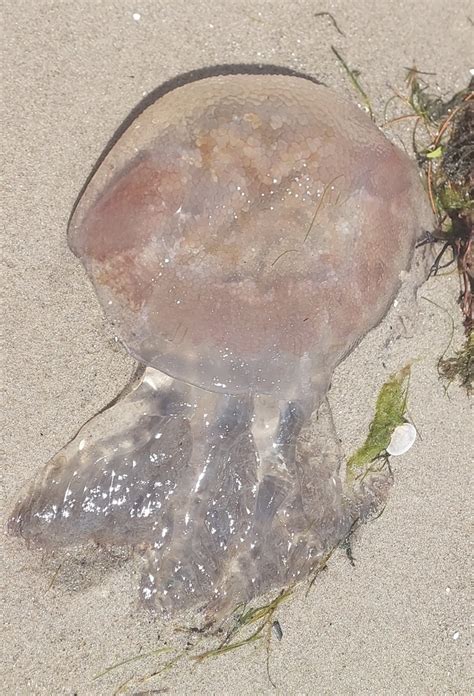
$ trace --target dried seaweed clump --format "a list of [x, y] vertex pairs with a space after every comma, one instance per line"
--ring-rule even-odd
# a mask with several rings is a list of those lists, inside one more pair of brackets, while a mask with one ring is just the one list
[[438, 369], [441, 375], [449, 384], [457, 380], [461, 386], [465, 389], [468, 395], [472, 395], [473, 382], [474, 378], [474, 332], [472, 328], [462, 347], [454, 353], [454, 355], [448, 358], [441, 358], [438, 364]]
[[[466, 338], [464, 344], [451, 356], [440, 359], [438, 366], [440, 375], [450, 383], [456, 380], [471, 394], [472, 388], [473, 369], [474, 255], [474, 81], [472, 77], [468, 86], [446, 101], [430, 94], [428, 83], [421, 77], [423, 73], [412, 67], [407, 73], [408, 97], [402, 99], [411, 109], [416, 120], [413, 132], [413, 146], [419, 165], [426, 173], [431, 204], [438, 223], [433, 233], [428, 233], [423, 243], [438, 243], [442, 245], [431, 270], [433, 275], [455, 262], [460, 276], [460, 288], [459, 301]], [[445, 255], [450, 252], [451, 256], [445, 261]], [[411, 116], [406, 115], [392, 121]]]

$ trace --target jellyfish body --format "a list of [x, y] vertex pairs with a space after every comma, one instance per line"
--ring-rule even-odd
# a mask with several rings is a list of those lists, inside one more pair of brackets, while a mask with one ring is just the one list
[[341, 475], [338, 445], [325, 397], [334, 368], [386, 312], [400, 288], [402, 275], [410, 265], [416, 238], [430, 222], [426, 198], [413, 165], [360, 111], [327, 89], [297, 77], [237, 75], [205, 79], [171, 91], [142, 113], [113, 147], [92, 178], [73, 215], [69, 231], [69, 244], [84, 264], [106, 314], [129, 352], [148, 368], [129, 394], [95, 418], [49, 463], [17, 505], [10, 519], [10, 530], [42, 546], [72, 545], [89, 541], [135, 546], [148, 560], [141, 588], [142, 597], [173, 613], [189, 606], [206, 606], [211, 616], [274, 587], [282, 587], [308, 576], [386, 492], [389, 482], [386, 474], [375, 475], [358, 490], [348, 490]]

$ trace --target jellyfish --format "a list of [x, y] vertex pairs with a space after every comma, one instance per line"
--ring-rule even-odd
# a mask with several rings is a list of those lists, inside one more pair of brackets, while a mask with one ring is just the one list
[[141, 113], [109, 151], [90, 180], [70, 219], [68, 243], [84, 266], [107, 318], [127, 350], [143, 368], [132, 383], [111, 405], [86, 423], [72, 440], [38, 473], [9, 516], [9, 532], [45, 549], [95, 543], [131, 547], [143, 557], [142, 600], [172, 617], [186, 609], [203, 609], [211, 619], [270, 590], [286, 587], [307, 578], [385, 497], [391, 482], [386, 468], [355, 485], [346, 479], [327, 396], [333, 370], [386, 314], [413, 263], [415, 243], [433, 222], [416, 167], [360, 110], [329, 89], [302, 77], [240, 74], [206, 78], [172, 90]]

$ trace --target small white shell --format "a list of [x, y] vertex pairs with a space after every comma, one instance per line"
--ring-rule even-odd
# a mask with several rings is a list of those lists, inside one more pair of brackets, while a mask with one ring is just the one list
[[395, 456], [405, 454], [413, 445], [416, 439], [416, 428], [410, 423], [405, 423], [396, 427], [392, 434], [390, 442], [386, 450], [388, 454]]

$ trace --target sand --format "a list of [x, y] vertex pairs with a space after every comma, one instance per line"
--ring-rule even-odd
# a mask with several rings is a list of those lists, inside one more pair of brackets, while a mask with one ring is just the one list
[[[269, 63], [305, 72], [357, 100], [329, 45], [334, 44], [362, 75], [380, 119], [392, 87], [403, 90], [404, 67], [412, 65], [437, 74], [428, 79], [442, 97], [464, 86], [469, 78], [472, 4], [463, 0], [341, 1], [226, 1], [6, 0], [2, 4], [2, 144], [5, 251], [3, 277], [4, 395], [2, 521], [20, 486], [126, 383], [134, 365], [114, 339], [81, 267], [66, 246], [65, 231], [70, 210], [92, 166], [114, 132], [138, 102], [165, 81], [192, 70], [228, 63]], [[469, 428], [467, 396], [453, 386], [446, 397], [434, 367], [450, 336], [450, 314], [459, 326], [456, 276], [431, 279], [419, 292], [445, 308], [449, 314], [420, 298], [418, 315], [387, 344], [384, 331], [397, 317], [394, 311], [338, 370], [330, 396], [345, 452], [352, 452], [365, 431], [380, 384], [390, 371], [414, 358], [409, 409], [422, 436], [408, 454], [394, 461], [395, 485], [384, 515], [363, 529], [354, 546], [355, 568], [338, 552], [308, 598], [298, 597], [279, 611], [284, 640], [273, 642], [270, 667], [279, 694], [470, 694], [469, 670], [468, 577]], [[139, 564], [99, 554], [95, 564], [79, 553], [66, 558], [56, 575], [57, 559], [29, 551], [17, 538], [2, 538], [1, 595], [3, 619], [1, 692], [8, 695], [111, 694], [126, 678], [153, 670], [154, 660], [132, 663], [95, 681], [92, 677], [109, 665], [158, 645], [162, 626], [137, 610], [136, 592]], [[171, 694], [274, 694], [267, 676], [264, 650], [253, 646], [199, 665], [185, 665], [129, 692], [163, 689]], [[327, 17], [314, 17], [317, 11], [331, 11], [345, 35], [340, 35]]]

